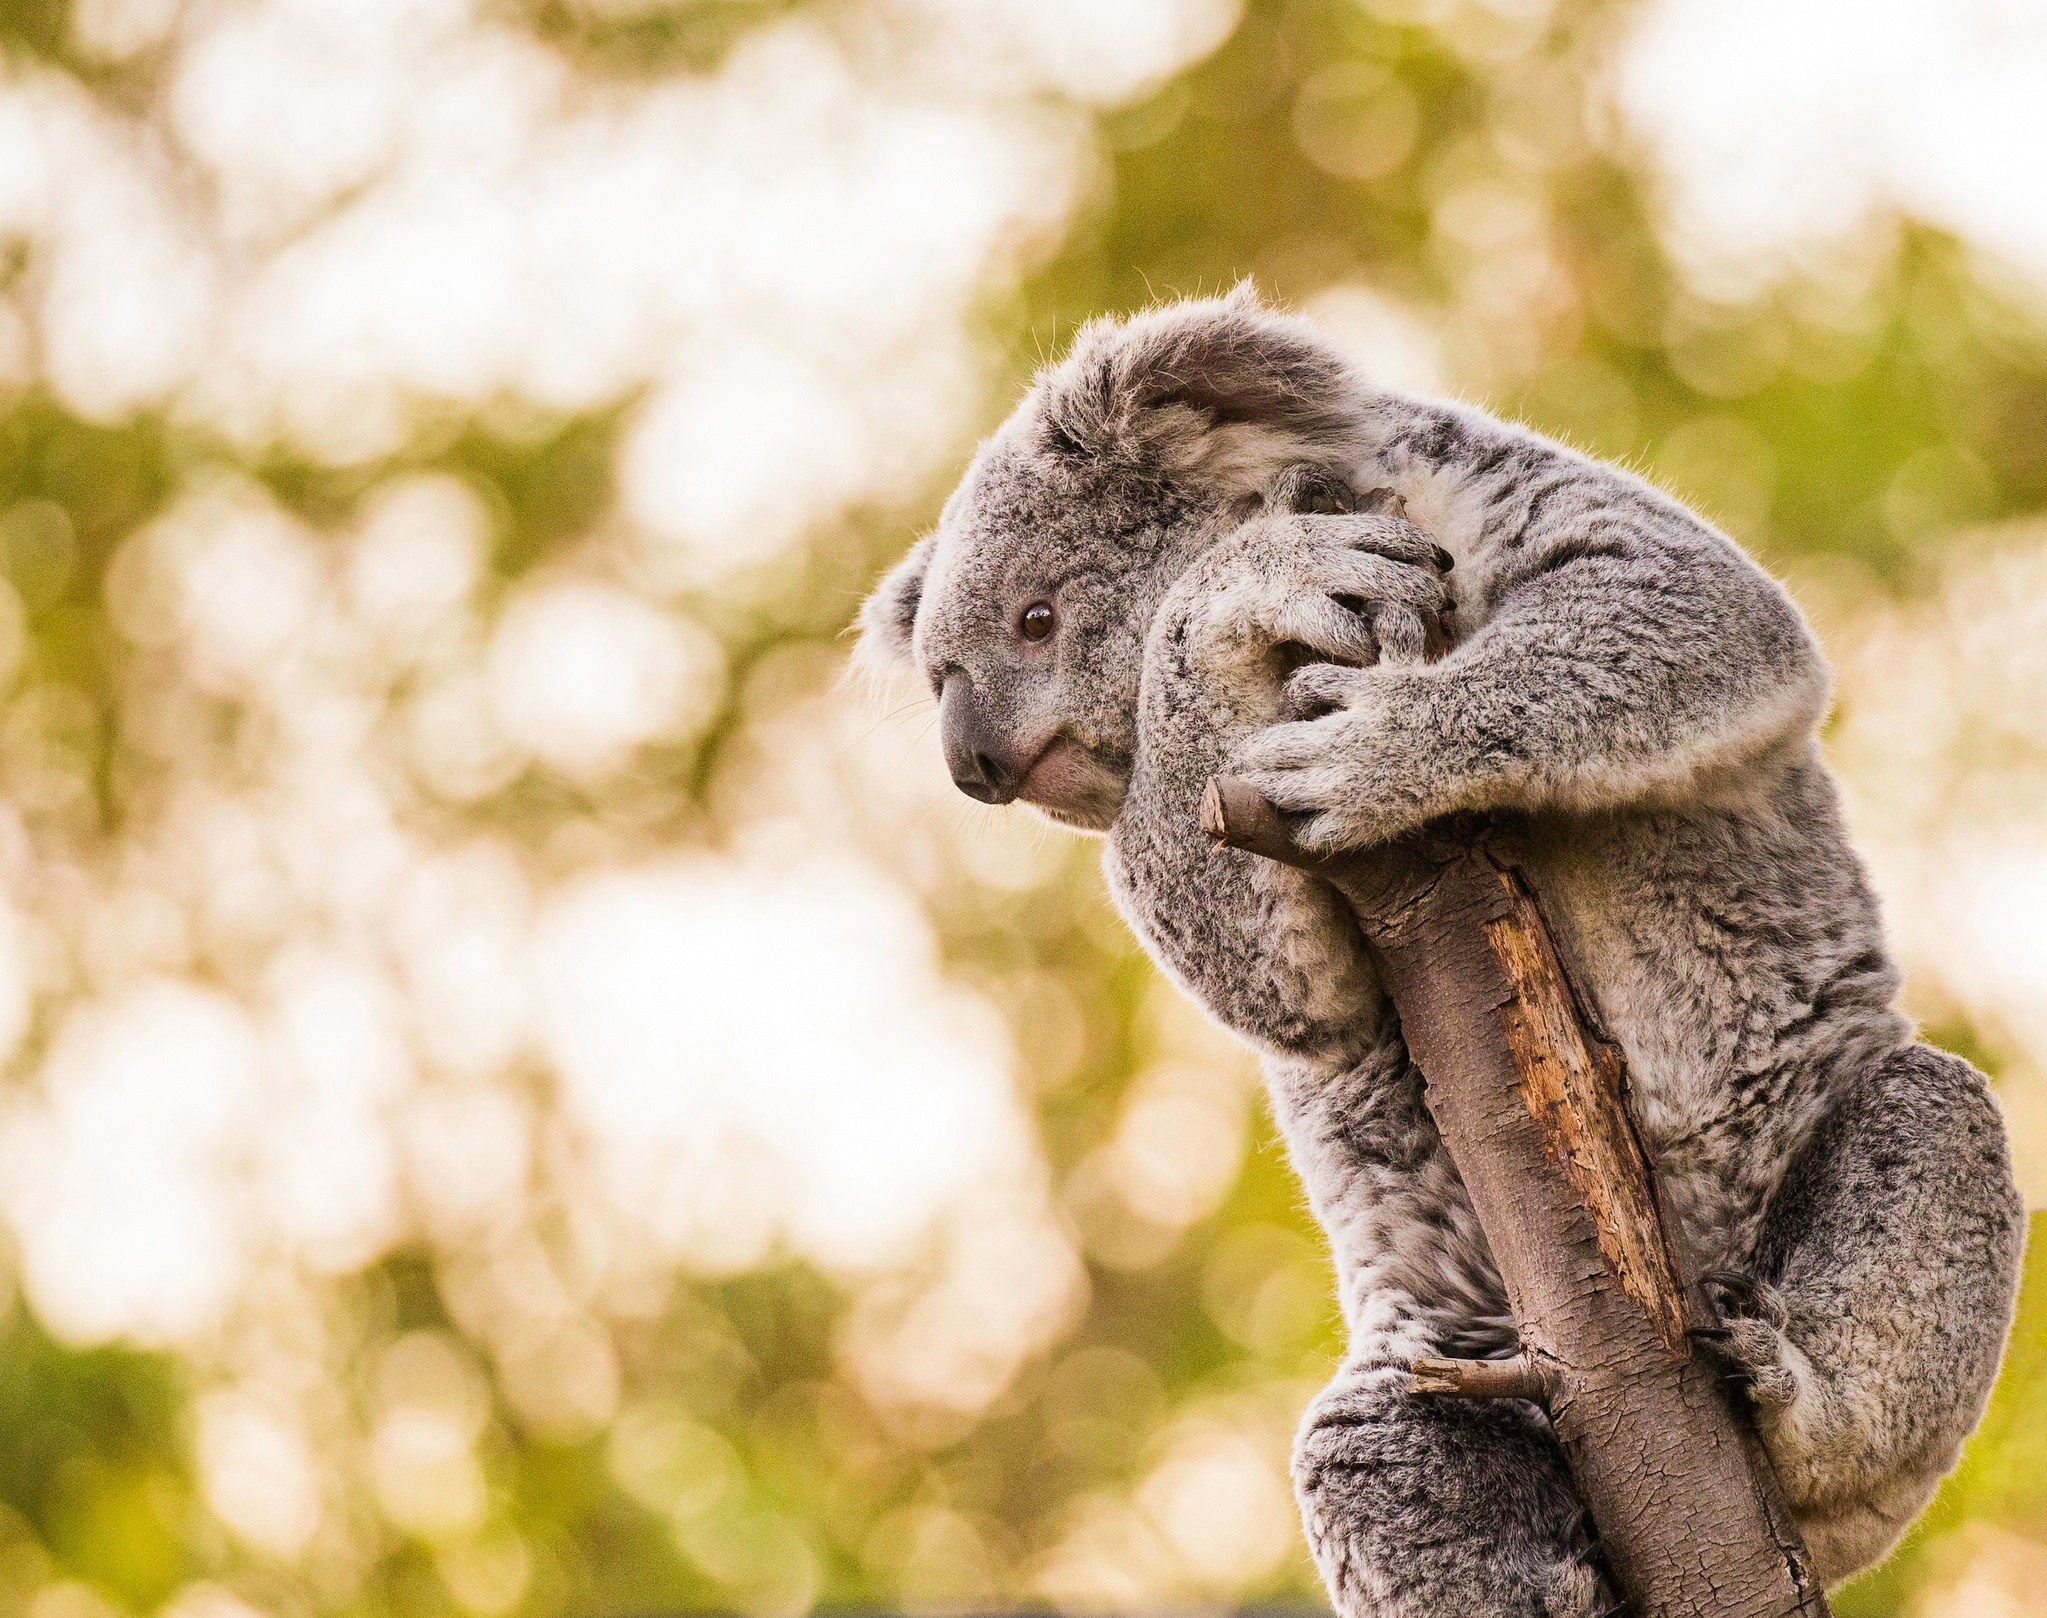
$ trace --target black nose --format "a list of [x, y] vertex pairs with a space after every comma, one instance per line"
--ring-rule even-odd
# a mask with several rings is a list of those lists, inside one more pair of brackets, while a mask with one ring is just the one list
[[1011, 803], [1017, 795], [1017, 772], [993, 731], [966, 673], [954, 670], [942, 683], [940, 702], [940, 724], [943, 747], [952, 780], [959, 790], [978, 801], [997, 805]]

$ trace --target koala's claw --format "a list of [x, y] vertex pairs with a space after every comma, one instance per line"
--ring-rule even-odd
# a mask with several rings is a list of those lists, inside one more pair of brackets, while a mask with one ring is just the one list
[[1620, 1609], [1598, 1605], [1610, 1598], [1611, 1592], [1602, 1569], [1592, 1564], [1603, 1550], [1588, 1511], [1581, 1506], [1563, 1532], [1565, 1541], [1576, 1545], [1564, 1558], [1550, 1564], [1540, 1581], [1541, 1609], [1546, 1618], [1598, 1618], [1601, 1612]]
[[1601, 1553], [1603, 1547], [1596, 1527], [1587, 1508], [1581, 1505], [1565, 1530], [1566, 1540], [1578, 1540], [1582, 1537], [1582, 1542], [1567, 1560], [1570, 1566], [1583, 1566]]
[[1779, 1289], [1745, 1272], [1727, 1269], [1705, 1271], [1700, 1280], [1715, 1308], [1716, 1313], [1724, 1316], [1732, 1314], [1765, 1321], [1773, 1328], [1781, 1332], [1788, 1323], [1789, 1313]]
[[1716, 1317], [1717, 1324], [1690, 1328], [1686, 1332], [1720, 1363], [1722, 1380], [1742, 1388], [1753, 1403], [1764, 1409], [1783, 1409], [1792, 1403], [1797, 1393], [1796, 1380], [1787, 1362], [1785, 1331], [1790, 1313], [1778, 1288], [1742, 1271], [1712, 1270], [1700, 1276], [1701, 1291]]

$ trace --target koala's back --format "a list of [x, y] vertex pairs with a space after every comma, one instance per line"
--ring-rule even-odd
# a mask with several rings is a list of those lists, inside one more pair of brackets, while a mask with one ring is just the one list
[[1633, 1110], [1699, 1261], [1709, 1266], [1748, 1248], [1771, 1191], [1837, 1090], [1912, 1038], [1909, 1022], [1892, 1007], [1900, 979], [1884, 945], [1877, 902], [1841, 823], [1834, 783], [1810, 738], [1691, 805], [1578, 816], [1537, 816], [1529, 826], [1530, 877], [1608, 1031], [1626, 1052]]

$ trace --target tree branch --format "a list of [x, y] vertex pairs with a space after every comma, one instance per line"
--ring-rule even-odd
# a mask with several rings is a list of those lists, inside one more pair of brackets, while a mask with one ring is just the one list
[[1526, 1400], [1548, 1407], [1552, 1391], [1550, 1373], [1535, 1357], [1524, 1352], [1506, 1360], [1416, 1359], [1411, 1369], [1410, 1391], [1415, 1394], [1470, 1398], [1510, 1398]]
[[1293, 846], [1285, 818], [1247, 783], [1218, 777], [1202, 797], [1201, 824], [1219, 843], [1307, 870], [1338, 888], [1356, 913], [1425, 1084], [1425, 1098], [1490, 1245], [1525, 1346], [1514, 1362], [1423, 1360], [1414, 1367], [1413, 1392], [1431, 1396], [1530, 1398], [1546, 1408], [1618, 1584], [1644, 1618], [1825, 1618], [1828, 1609], [1761, 1443], [1711, 1363], [1691, 1355], [1683, 1271], [1660, 1214], [1653, 1173], [1625, 1104], [1625, 1062], [1578, 997], [1533, 893], [1497, 824], [1469, 817], [1363, 853], [1318, 859]]

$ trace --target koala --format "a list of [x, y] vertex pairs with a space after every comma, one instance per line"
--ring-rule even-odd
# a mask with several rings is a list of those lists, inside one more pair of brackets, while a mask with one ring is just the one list
[[1087, 326], [977, 453], [937, 524], [861, 608], [858, 665], [913, 668], [936, 696], [945, 761], [960, 791], [1098, 836], [1117, 907], [1165, 973], [1260, 1055], [1273, 1110], [1335, 1260], [1347, 1347], [1340, 1371], [1304, 1414], [1293, 1465], [1307, 1538], [1344, 1618], [1589, 1618], [1613, 1603], [1553, 1431], [1533, 1404], [1415, 1396], [1407, 1369], [1418, 1356], [1508, 1356], [1518, 1347], [1503, 1288], [1352, 915], [1316, 877], [1211, 843], [1197, 822], [1202, 787], [1219, 772], [1248, 777], [1316, 851], [1369, 850], [1439, 817], [1469, 810], [1513, 818], [1550, 922], [1631, 1074], [1630, 1102], [1686, 1263], [1713, 1313], [1706, 1346], [1742, 1386], [1821, 1578], [1832, 1583], [1885, 1554], [1952, 1464], [1987, 1401], [2013, 1311], [2024, 1224], [1997, 1102], [1969, 1063], [1914, 1041], [1871, 887], [1848, 841], [1817, 737], [1830, 683], [1815, 637], [1786, 593], [1729, 539], [1647, 482], [1472, 409], [1375, 388], [1301, 320], [1265, 309], [1249, 289]]

